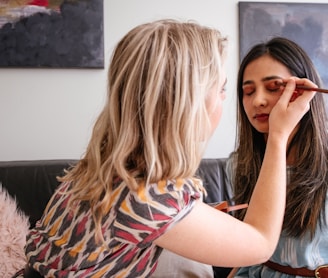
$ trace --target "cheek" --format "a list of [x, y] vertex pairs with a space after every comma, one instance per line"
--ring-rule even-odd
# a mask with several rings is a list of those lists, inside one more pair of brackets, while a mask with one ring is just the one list
[[210, 111], [209, 115], [213, 129], [216, 128], [220, 121], [222, 113], [222, 103], [225, 97], [226, 96], [221, 96], [223, 97], [218, 97], [216, 100], [211, 103], [210, 102], [210, 107], [209, 111]]
[[250, 116], [251, 110], [251, 99], [249, 98], [243, 98], [242, 103], [244, 110], [248, 118], [249, 120], [251, 116], [251, 114]]
[[273, 107], [276, 103], [277, 103], [280, 98], [281, 94], [277, 94], [273, 96], [271, 102]]
[[219, 124], [222, 114], [222, 104], [218, 105], [211, 116], [212, 122], [215, 127]]

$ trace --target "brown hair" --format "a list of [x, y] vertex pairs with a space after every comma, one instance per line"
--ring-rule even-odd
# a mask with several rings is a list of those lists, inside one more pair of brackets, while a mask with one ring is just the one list
[[[291, 168], [291, 175], [287, 187], [287, 201], [283, 228], [288, 235], [295, 236], [303, 236], [307, 230], [313, 235], [319, 220], [322, 227], [324, 220], [325, 201], [328, 188], [328, 133], [327, 116], [322, 94], [317, 93], [310, 104], [310, 109], [301, 120], [299, 128], [288, 148], [295, 147], [296, 151], [295, 163]], [[234, 178], [235, 202], [240, 203], [249, 202], [252, 193], [260, 170], [266, 146], [263, 134], [255, 130], [248, 120], [242, 104], [243, 93], [242, 86], [244, 71], [249, 63], [264, 55], [268, 55], [286, 66], [292, 75], [302, 78], [308, 78], [319, 86], [321, 83], [320, 78], [312, 62], [303, 49], [293, 42], [285, 38], [274, 38], [266, 43], [262, 43], [253, 47], [244, 58], [239, 69], [237, 86], [238, 96], [238, 109], [237, 113], [238, 123], [237, 150], [235, 154], [236, 160], [236, 174]], [[237, 215], [241, 220], [244, 216], [244, 212], [238, 212]]]

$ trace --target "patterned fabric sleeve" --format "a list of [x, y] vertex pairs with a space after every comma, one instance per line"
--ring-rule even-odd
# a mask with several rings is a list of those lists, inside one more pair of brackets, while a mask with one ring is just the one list
[[194, 184], [193, 180], [181, 180], [171, 181], [161, 181], [156, 184], [144, 185], [140, 186], [139, 190], [135, 192], [130, 191], [128, 195], [121, 204], [118, 210], [113, 230], [114, 236], [117, 240], [129, 243], [137, 244], [139, 248], [143, 248], [151, 244], [157, 238], [163, 234], [167, 229], [171, 227], [189, 213], [194, 205], [196, 200], [202, 198], [202, 192], [200, 188]]
[[[81, 202], [74, 211], [66, 206], [69, 195], [58, 193], [53, 196], [48, 205], [45, 215], [34, 229], [29, 234], [26, 248], [26, 252], [30, 265], [45, 277], [77, 278], [84, 277], [122, 277], [126, 278], [141, 277], [148, 277], [155, 269], [157, 261], [162, 251], [160, 247], [156, 246], [153, 241], [190, 212], [197, 199], [202, 197], [202, 190], [198, 188], [192, 180], [177, 180], [142, 186], [136, 192], [129, 190], [127, 186], [121, 183], [113, 189], [112, 208], [104, 218], [102, 227], [105, 243], [108, 248], [95, 240], [94, 220], [88, 202]], [[64, 192], [68, 185], [62, 184], [61, 188]]]

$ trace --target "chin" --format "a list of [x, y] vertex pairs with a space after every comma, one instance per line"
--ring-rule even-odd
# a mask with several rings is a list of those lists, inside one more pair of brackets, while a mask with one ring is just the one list
[[255, 128], [259, 133], [268, 134], [269, 130], [269, 128], [265, 128], [261, 127], [263, 128], [259, 127], [255, 127]]

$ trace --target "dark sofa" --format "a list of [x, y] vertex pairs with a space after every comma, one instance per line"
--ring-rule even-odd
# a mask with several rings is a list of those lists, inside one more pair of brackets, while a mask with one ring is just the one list
[[[63, 175], [64, 170], [75, 164], [78, 160], [42, 160], [20, 161], [0, 161], [0, 183], [16, 200], [20, 209], [29, 217], [31, 228], [35, 225], [36, 221], [40, 218], [47, 203], [59, 183], [55, 177]], [[204, 200], [206, 203], [214, 203], [226, 200], [230, 200], [231, 196], [231, 190], [226, 181], [225, 168], [226, 159], [203, 159], [198, 170], [198, 175], [203, 179], [205, 187], [208, 193]], [[214, 268], [215, 277], [225, 278], [230, 269], [217, 267]]]

